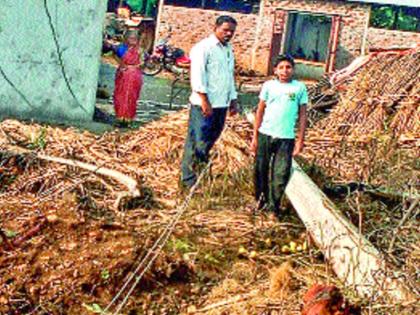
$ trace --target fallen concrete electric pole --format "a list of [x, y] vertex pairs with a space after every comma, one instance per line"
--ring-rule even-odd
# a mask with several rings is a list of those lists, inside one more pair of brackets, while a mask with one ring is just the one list
[[[297, 213], [305, 225], [313, 240], [322, 252], [333, 270], [340, 280], [353, 289], [362, 297], [368, 297], [386, 295], [398, 302], [406, 302], [415, 298], [401, 281], [392, 277], [392, 271], [387, 266], [382, 256], [376, 248], [366, 239], [359, 232], [353, 224], [349, 222], [329, 199], [305, 173], [297, 163], [293, 161], [291, 178], [286, 189], [286, 193]], [[246, 119], [253, 124], [254, 114], [248, 114]]]
[[407, 302], [412, 297], [401, 281], [392, 278], [391, 271], [387, 266], [381, 254], [370, 242], [361, 235], [353, 224], [349, 222], [328, 198], [305, 173], [298, 164], [294, 161], [291, 179], [287, 187], [286, 193], [293, 206], [304, 223], [312, 238], [322, 252], [336, 274], [346, 285], [355, 289], [360, 296], [367, 297], [384, 294], [400, 302]]

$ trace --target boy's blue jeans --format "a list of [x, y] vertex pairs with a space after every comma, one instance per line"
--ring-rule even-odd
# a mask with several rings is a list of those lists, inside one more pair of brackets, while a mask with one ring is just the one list
[[209, 153], [214, 144], [219, 137], [224, 127], [227, 112], [228, 108], [213, 108], [213, 114], [209, 117], [204, 117], [200, 106], [191, 105], [188, 127], [188, 131], [184, 147], [181, 169], [181, 181], [184, 186], [189, 187], [193, 186], [197, 178], [197, 169], [200, 164], [208, 162], [209, 157]]
[[259, 133], [258, 136], [258, 144], [256, 157], [254, 182], [255, 184], [255, 198], [259, 203], [259, 208], [266, 207], [276, 213], [280, 213], [280, 204], [286, 187], [290, 177], [292, 161], [292, 156], [295, 140], [293, 139], [282, 139], [274, 138], [265, 134]]

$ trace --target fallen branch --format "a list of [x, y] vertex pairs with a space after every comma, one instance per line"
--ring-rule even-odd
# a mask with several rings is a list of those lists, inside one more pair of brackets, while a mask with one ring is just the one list
[[418, 204], [420, 199], [418, 198], [412, 202], [412, 203], [410, 207], [405, 214], [399, 223], [397, 227], [396, 227], [388, 249], [388, 253], [392, 253], [395, 241], [399, 231], [400, 231], [401, 228], [409, 218], [416, 209], [417, 209], [418, 212], [417, 204]]
[[40, 232], [45, 225], [46, 227], [47, 222], [48, 222], [47, 218], [43, 217], [40, 222], [33, 227], [28, 230], [22, 235], [13, 241], [12, 243], [15, 248], [20, 246], [27, 240], [31, 238]]
[[3, 242], [5, 245], [6, 249], [11, 250], [15, 249], [14, 248], [13, 244], [9, 241], [7, 236], [1, 228], [0, 231], [0, 237], [1, 237]]
[[365, 189], [364, 191], [372, 195], [373, 196], [393, 201], [408, 200], [413, 200], [413, 202], [417, 199], [419, 199], [420, 197], [418, 194], [414, 194], [402, 192], [392, 191], [387, 190], [383, 189]]
[[[29, 150], [20, 147], [14, 146], [7, 147], [7, 151], [16, 155], [25, 154], [31, 154], [36, 158], [42, 160], [66, 165], [75, 167], [87, 170], [97, 174], [109, 177], [115, 180], [125, 186], [129, 191], [122, 193], [123, 197], [128, 196], [134, 198], [140, 196], [140, 192], [137, 186], [136, 180], [120, 172], [106, 168], [102, 166], [98, 166], [72, 159], [68, 159], [46, 155]], [[122, 199], [122, 195], [116, 199], [118, 203]]]
[[7, 250], [14, 250], [14, 249], [19, 247], [27, 240], [31, 238], [40, 232], [44, 226], [48, 223], [48, 219], [44, 217], [42, 217], [39, 223], [34, 226], [28, 230], [23, 234], [17, 238], [11, 241], [8, 238], [4, 231], [0, 229], [0, 236], [3, 240], [4, 245]]

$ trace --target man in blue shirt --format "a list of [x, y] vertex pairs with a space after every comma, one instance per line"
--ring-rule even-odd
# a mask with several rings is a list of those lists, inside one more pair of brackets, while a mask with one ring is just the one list
[[221, 16], [217, 18], [213, 34], [196, 44], [190, 52], [191, 64], [191, 85], [192, 93], [190, 97], [190, 113], [188, 130], [181, 167], [181, 184], [183, 188], [193, 186], [196, 181], [199, 165], [208, 162], [209, 152], [219, 137], [223, 129], [227, 112], [236, 113], [237, 94], [234, 79], [234, 57], [232, 47], [230, 43], [236, 29], [237, 22], [231, 16]]
[[[294, 71], [294, 59], [288, 56], [281, 55], [276, 59], [275, 72], [277, 78], [264, 83], [260, 95], [260, 99], [257, 110], [253, 137], [250, 150], [256, 155], [255, 172], [255, 195], [260, 208], [267, 208], [280, 215], [280, 203], [290, 176], [292, 157], [297, 155], [302, 151], [304, 144], [304, 138], [307, 121], [306, 114], [306, 106], [308, 102], [307, 90], [304, 84], [292, 78]], [[295, 128], [297, 120], [299, 131], [295, 142]]]

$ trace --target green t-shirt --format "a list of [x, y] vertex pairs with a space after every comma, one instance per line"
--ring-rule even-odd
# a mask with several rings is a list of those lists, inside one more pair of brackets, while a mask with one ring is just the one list
[[281, 83], [277, 78], [264, 83], [259, 97], [261, 100], [265, 101], [266, 105], [262, 122], [258, 132], [277, 138], [286, 139], [295, 139], [295, 127], [298, 116], [299, 107], [308, 103], [308, 96], [305, 84], [296, 80], [286, 83]]

